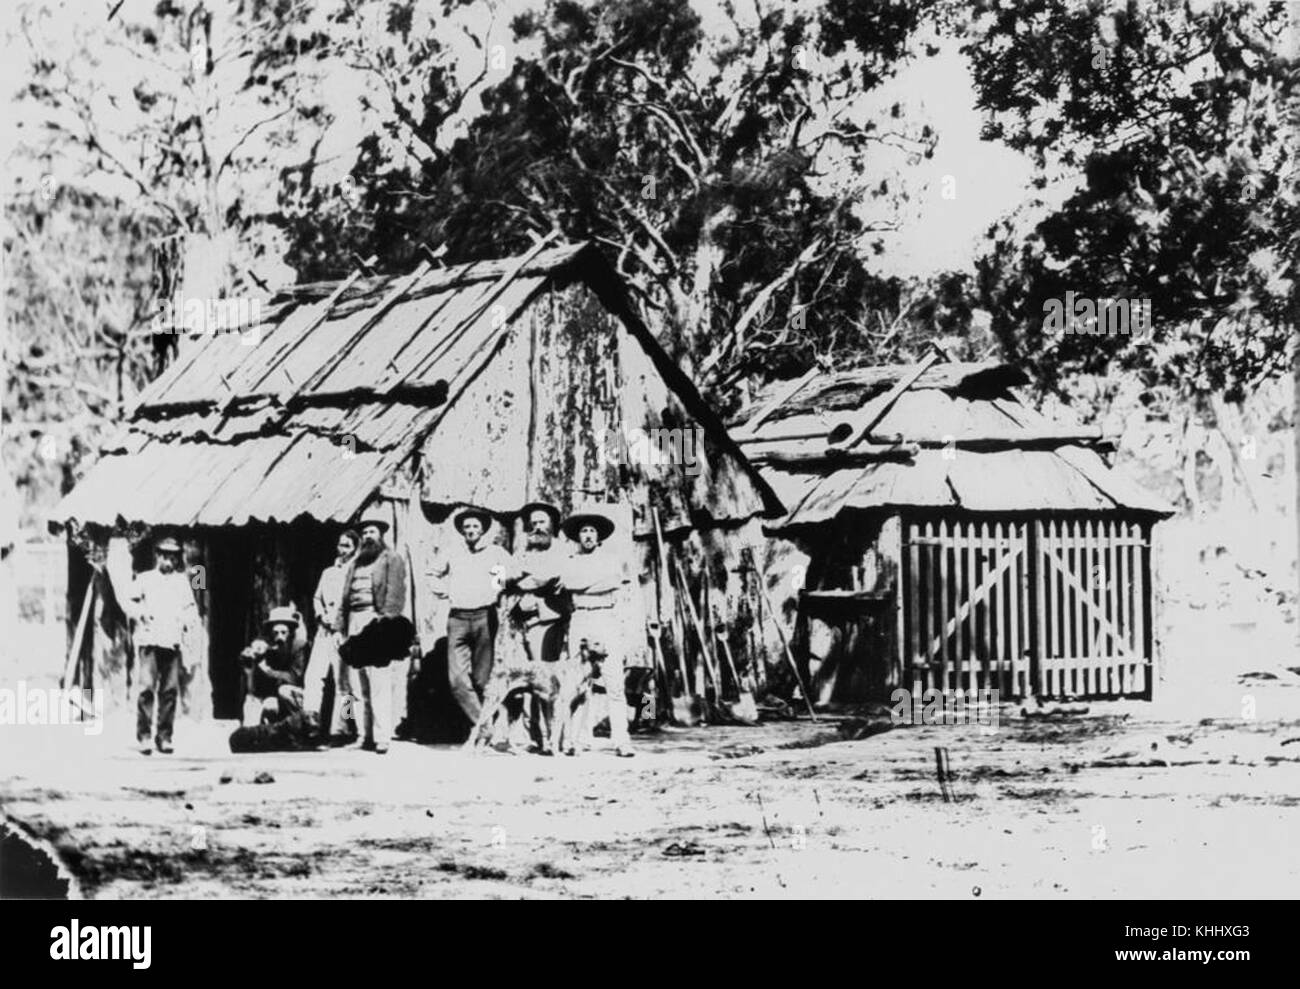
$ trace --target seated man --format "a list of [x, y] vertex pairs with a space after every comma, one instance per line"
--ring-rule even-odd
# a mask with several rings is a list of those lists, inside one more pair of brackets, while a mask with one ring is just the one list
[[305, 697], [303, 685], [305, 666], [305, 638], [299, 634], [302, 625], [295, 610], [290, 605], [273, 608], [263, 625], [264, 637], [256, 639], [240, 654], [247, 678], [246, 689], [248, 694], [261, 701], [261, 721], [264, 725], [303, 710]]

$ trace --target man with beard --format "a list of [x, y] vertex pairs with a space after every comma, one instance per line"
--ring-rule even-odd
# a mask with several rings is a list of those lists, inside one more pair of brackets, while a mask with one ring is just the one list
[[[189, 581], [181, 565], [181, 545], [173, 538], [164, 538], [156, 544], [157, 569], [142, 572], [134, 580], [126, 611], [136, 622], [133, 637], [136, 652], [137, 672], [141, 685], [137, 706], [137, 741], [140, 751], [147, 755], [152, 752], [151, 736], [161, 754], [171, 753], [175, 714], [179, 690], [180, 667], [185, 663], [198, 661], [199, 657], [183, 656], [183, 645], [199, 627], [201, 621]], [[157, 730], [154, 734], [155, 696], [157, 700]]]
[[599, 683], [607, 695], [611, 742], [618, 757], [629, 757], [635, 754], [630, 745], [624, 689], [624, 645], [622, 625], [616, 605], [620, 590], [630, 582], [619, 559], [602, 545], [616, 529], [613, 520], [599, 510], [571, 515], [562, 526], [565, 535], [577, 543], [577, 549], [565, 562], [560, 574], [561, 584], [571, 593], [572, 609], [568, 632], [569, 663], [573, 665], [560, 701], [561, 749], [568, 755], [574, 755], [578, 747], [590, 744], [593, 729], [592, 698], [594, 684]]
[[303, 676], [305, 665], [305, 638], [300, 633], [302, 627], [297, 611], [291, 606], [280, 606], [272, 609], [263, 626], [264, 636], [253, 641], [241, 655], [250, 674], [249, 693], [261, 702], [261, 723], [267, 724], [284, 719], [303, 710], [304, 704]]
[[[355, 704], [351, 686], [352, 674], [341, 660], [338, 649], [342, 639], [340, 620], [344, 584], [351, 561], [359, 542], [359, 535], [349, 528], [340, 534], [337, 541], [335, 563], [323, 570], [313, 601], [317, 629], [306, 673], [305, 690], [305, 705], [308, 713], [320, 727], [323, 738], [332, 743], [342, 742], [345, 724]], [[329, 725], [325, 725], [322, 718], [325, 682], [332, 674], [334, 685], [334, 699]]]
[[495, 638], [498, 626], [497, 601], [507, 581], [512, 578], [513, 564], [505, 549], [485, 538], [492, 521], [489, 514], [471, 507], [455, 514], [453, 522], [463, 539], [463, 545], [447, 553], [434, 563], [432, 573], [445, 579], [450, 605], [447, 636], [450, 689], [471, 725], [477, 726], [482, 712], [481, 704], [491, 678], [494, 661]]
[[[365, 627], [380, 617], [402, 616], [406, 601], [406, 562], [384, 542], [384, 535], [389, 527], [388, 521], [369, 515], [357, 525], [361, 538], [360, 546], [344, 577], [339, 619], [340, 629], [347, 638], [355, 636]], [[354, 672], [355, 712], [362, 749], [380, 754], [387, 752], [392, 739], [393, 727], [393, 689], [391, 671], [386, 656], [383, 665], [358, 664]]]
[[521, 631], [530, 666], [525, 679], [536, 703], [529, 726], [539, 753], [550, 754], [554, 718], [554, 705], [560, 687], [568, 605], [558, 578], [567, 554], [555, 540], [560, 518], [559, 509], [543, 501], [524, 505], [520, 512], [525, 524], [526, 541], [523, 549], [516, 557], [517, 578], [510, 585], [517, 594], [508, 612]]

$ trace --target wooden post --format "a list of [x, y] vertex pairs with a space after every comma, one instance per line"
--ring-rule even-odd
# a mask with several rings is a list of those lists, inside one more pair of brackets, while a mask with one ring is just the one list
[[888, 653], [889, 668], [885, 671], [884, 686], [888, 692], [897, 687], [903, 686], [904, 655], [905, 649], [903, 566], [903, 537], [901, 517], [896, 514], [888, 517], [882, 523], [877, 545], [881, 565], [877, 579], [877, 587], [892, 587], [894, 612], [893, 644]]
[[936, 610], [940, 620], [935, 623], [935, 631], [939, 637], [939, 691], [946, 696], [950, 686], [948, 679], [950, 669], [948, 645], [948, 547], [953, 538], [949, 520], [940, 519], [935, 526], [935, 531], [939, 553], [939, 606]]
[[975, 641], [975, 603], [971, 598], [977, 584], [972, 567], [972, 559], [975, 552], [974, 524], [968, 520], [960, 520], [952, 523], [952, 531], [954, 551], [954, 615], [956, 615], [963, 601], [969, 602], [970, 606], [965, 619], [958, 621], [954, 643], [956, 652], [957, 686], [964, 690], [969, 685], [963, 682], [964, 675], [968, 680], [976, 652]]
[[[1023, 547], [1024, 523], [1011, 522], [1008, 526], [1010, 550], [1016, 554], [1017, 561], [1009, 578], [1009, 638], [1008, 647], [1009, 670], [1007, 675], [999, 677], [999, 689], [1014, 697], [1018, 693], [1021, 662], [1021, 617], [1023, 613], [1022, 600], [1024, 596], [1027, 560]], [[1010, 685], [1008, 689], [1008, 676]]]
[[95, 596], [95, 584], [93, 575], [86, 589], [81, 608], [78, 621], [60, 682], [61, 688], [67, 689], [75, 684], [78, 679], [82, 680], [81, 686], [86, 686], [84, 679], [77, 677], [83, 645]]
[[1044, 671], [1048, 645], [1046, 622], [1047, 609], [1044, 554], [1047, 543], [1047, 528], [1041, 518], [1033, 521], [1034, 536], [1031, 548], [1032, 556], [1030, 561], [1033, 571], [1033, 588], [1034, 596], [1032, 612], [1034, 627], [1032, 631], [1033, 643], [1027, 686], [1034, 696], [1040, 696], [1044, 691]]
[[945, 803], [950, 803], [953, 799], [949, 781], [950, 771], [947, 748], [935, 746], [936, 770], [942, 795]]
[[[1108, 617], [1113, 628], [1122, 631], [1122, 626], [1118, 612], [1118, 596], [1117, 578], [1118, 562], [1116, 554], [1115, 523], [1114, 519], [1106, 519], [1103, 524], [1106, 532], [1107, 560], [1107, 591]], [[1109, 671], [1107, 681], [1107, 694], [1118, 695], [1118, 665], [1120, 661], [1120, 643], [1116, 643], [1113, 635], [1108, 637]]]
[[1167, 675], [1166, 662], [1162, 643], [1164, 597], [1160, 562], [1162, 553], [1155, 523], [1150, 523], [1146, 525], [1150, 547], [1150, 565], [1148, 578], [1151, 591], [1152, 609], [1150, 628], [1153, 670], [1147, 684], [1145, 695], [1148, 700], [1153, 699], [1156, 680], [1164, 681]]

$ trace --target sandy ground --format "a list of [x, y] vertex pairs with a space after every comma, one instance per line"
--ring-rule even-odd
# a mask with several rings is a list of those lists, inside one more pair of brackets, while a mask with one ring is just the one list
[[[1086, 713], [1029, 718], [1008, 707], [994, 735], [973, 726], [915, 726], [888, 729], [854, 740], [864, 722], [847, 718], [687, 730], [636, 738], [639, 758], [624, 761], [602, 752], [571, 759], [485, 754], [399, 743], [384, 757], [358, 751], [233, 756], [224, 748], [225, 725], [181, 725], [176, 755], [141, 757], [126, 746], [120, 722], [94, 738], [73, 727], [0, 727], [0, 797], [6, 815], [55, 847], [84, 895], [98, 897], [985, 897], [1283, 897], [1300, 888], [1300, 856], [1293, 851], [1300, 818], [1300, 673], [1246, 679], [1201, 694], [1219, 700], [1221, 715], [1189, 720], [1185, 702], [1091, 704]], [[945, 803], [933, 769], [935, 745], [949, 749], [955, 799]], [[1257, 717], [1240, 717], [1241, 697], [1250, 696]]]

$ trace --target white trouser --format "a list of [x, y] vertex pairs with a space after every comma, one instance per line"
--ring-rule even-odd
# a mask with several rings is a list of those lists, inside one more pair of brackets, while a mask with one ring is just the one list
[[344, 671], [338, 648], [340, 640], [337, 634], [323, 629], [316, 635], [305, 675], [305, 710], [310, 714], [320, 717], [323, 707], [325, 682], [333, 674], [335, 692], [329, 729], [331, 735], [341, 734], [344, 730], [346, 717], [353, 714], [355, 704], [352, 677]]
[[353, 680], [353, 690], [359, 702], [356, 706], [358, 732], [361, 740], [385, 747], [391, 743], [394, 726], [393, 721], [393, 666], [384, 667], [363, 667], [351, 669]]
[[[617, 616], [612, 608], [592, 609], [578, 608], [571, 614], [568, 640], [571, 687], [561, 709], [568, 712], [575, 689], [590, 671], [590, 665], [580, 662], [583, 644], [605, 654], [600, 660], [600, 680], [606, 692], [611, 744], [618, 748], [626, 748], [629, 743], [627, 707], [625, 698], [623, 648]], [[579, 746], [591, 744], [592, 731], [601, 713], [592, 702], [593, 695], [589, 695], [586, 703], [577, 711], [576, 740]]]

